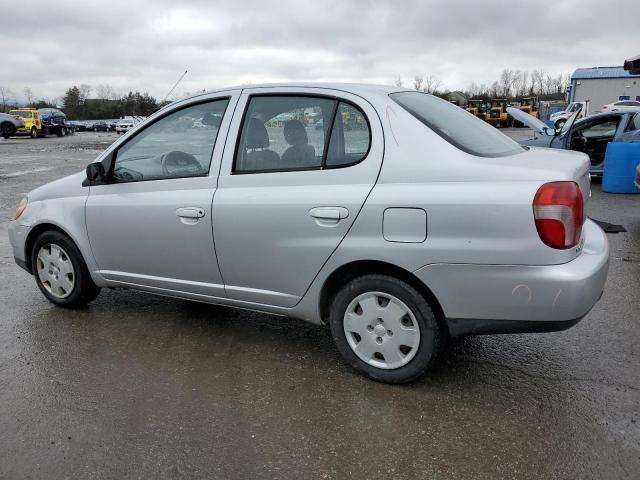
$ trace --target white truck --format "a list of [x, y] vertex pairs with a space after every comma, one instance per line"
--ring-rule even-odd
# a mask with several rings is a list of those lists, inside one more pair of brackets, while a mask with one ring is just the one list
[[569, 104], [565, 110], [554, 113], [550, 116], [550, 120], [553, 122], [556, 129], [560, 129], [571, 115], [581, 107], [582, 109], [579, 114], [576, 120], [585, 117], [589, 115], [589, 100], [582, 102], [573, 102]]

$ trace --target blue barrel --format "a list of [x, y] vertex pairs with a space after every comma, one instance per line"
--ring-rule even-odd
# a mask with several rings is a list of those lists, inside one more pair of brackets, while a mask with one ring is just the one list
[[636, 168], [640, 160], [640, 143], [632, 143], [610, 142], [607, 146], [605, 156], [602, 186], [603, 191], [611, 193], [640, 193], [634, 184]]

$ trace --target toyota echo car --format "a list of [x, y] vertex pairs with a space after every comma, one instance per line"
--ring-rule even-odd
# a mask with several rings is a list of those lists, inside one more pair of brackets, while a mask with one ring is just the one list
[[569, 328], [586, 315], [601, 296], [608, 271], [609, 248], [604, 232], [586, 216], [590, 192], [589, 161], [586, 154], [522, 146], [459, 107], [427, 94], [392, 87], [336, 84], [292, 84], [223, 89], [176, 102], [155, 113], [116, 141], [83, 171], [43, 186], [27, 194], [8, 230], [16, 262], [32, 275], [47, 300], [61, 307], [79, 307], [94, 300], [102, 288], [123, 288], [293, 317], [330, 327], [335, 343], [348, 364], [372, 379], [393, 383], [412, 381], [429, 369], [444, 338], [469, 334], [555, 331]]

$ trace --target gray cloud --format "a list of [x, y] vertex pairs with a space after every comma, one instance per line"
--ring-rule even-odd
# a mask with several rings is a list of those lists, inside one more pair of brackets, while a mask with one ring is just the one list
[[[312, 2], [239, 0], [235, 2], [153, 0], [94, 2], [55, 1], [39, 2], [31, 9], [18, 2], [3, 2], [0, 13], [0, 44], [3, 50], [0, 83], [20, 96], [25, 86], [30, 86], [36, 96], [59, 97], [71, 84], [111, 84], [117, 91], [144, 90], [161, 98], [185, 69], [190, 70], [179, 90], [186, 91], [242, 83], [293, 80], [353, 81], [391, 83], [400, 74], [407, 82], [416, 74], [435, 75], [450, 89], [463, 88], [472, 82], [489, 83], [496, 79], [503, 68], [529, 70], [541, 68], [552, 74], [572, 72], [576, 67], [621, 64], [623, 58], [640, 53], [636, 23], [640, 13], [638, 0], [566, 0], [562, 2], [500, 1], [353, 1], [317, 0]], [[34, 37], [27, 32], [32, 27], [38, 32]]]

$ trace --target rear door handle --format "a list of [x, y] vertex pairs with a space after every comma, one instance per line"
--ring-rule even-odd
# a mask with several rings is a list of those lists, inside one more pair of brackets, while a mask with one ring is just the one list
[[176, 215], [182, 218], [186, 218], [195, 219], [201, 218], [205, 216], [205, 212], [203, 208], [195, 207], [184, 207], [176, 209]]
[[313, 217], [320, 220], [327, 220], [336, 222], [344, 218], [348, 217], [349, 213], [347, 209], [343, 207], [315, 207], [308, 212]]

